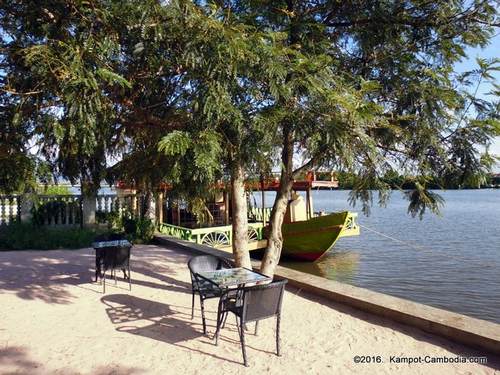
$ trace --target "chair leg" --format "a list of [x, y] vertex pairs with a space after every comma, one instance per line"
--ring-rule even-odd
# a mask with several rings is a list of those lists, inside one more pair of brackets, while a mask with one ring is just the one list
[[129, 291], [131, 291], [131, 278], [130, 265], [128, 265], [128, 277], [129, 287]]
[[99, 276], [101, 276], [101, 259], [96, 253], [96, 260], [95, 273], [95, 277], [97, 283]]
[[277, 355], [280, 356], [281, 356], [280, 349], [280, 314], [278, 314], [277, 317], [276, 334], [276, 341]]
[[224, 315], [223, 323], [222, 324], [222, 328], [225, 328], [225, 326], [227, 319], [228, 314], [227, 311]]
[[195, 294], [193, 290], [192, 292], [192, 306], [191, 321], [194, 317], [194, 313], [195, 299]]
[[105, 292], [105, 288], [106, 276], [106, 272], [104, 269], [103, 276], [103, 295]]
[[203, 333], [206, 334], [206, 323], [205, 318], [204, 305], [204, 301], [200, 294], [201, 315], [202, 315]]
[[259, 321], [256, 321], [255, 324], [255, 328], [254, 335], [257, 335], [258, 329], [258, 325]]
[[224, 313], [222, 313], [222, 299], [219, 300], [217, 315], [217, 325], [215, 335], [215, 343], [216, 347], [218, 344], [218, 340], [221, 327], [223, 320], [224, 316], [223, 318]]
[[117, 282], [116, 269], [113, 271], [114, 275], [115, 284], [116, 286]]
[[242, 348], [242, 351], [244, 363], [245, 366], [248, 367], [247, 357], [246, 355], [245, 336], [244, 331], [245, 331], [243, 322], [240, 321], [239, 328], [240, 339]]

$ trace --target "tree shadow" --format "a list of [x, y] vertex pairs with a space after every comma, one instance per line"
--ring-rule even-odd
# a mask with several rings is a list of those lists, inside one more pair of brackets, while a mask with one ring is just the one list
[[[77, 286], [95, 292], [100, 292], [88, 287], [89, 282], [93, 282], [95, 271], [95, 255], [93, 249], [83, 249], [79, 250], [23, 251], [0, 251], [0, 290], [15, 293], [19, 298], [29, 300], [41, 300], [47, 303], [56, 304], [70, 304], [75, 296], [67, 287], [68, 285]], [[132, 277], [132, 284], [181, 293], [191, 293], [191, 284], [170, 276], [178, 274], [189, 258], [184, 254], [179, 255], [174, 251], [154, 246], [138, 246], [133, 248], [131, 261]], [[156, 281], [145, 280], [138, 278], [134, 278], [134, 273], [143, 275]], [[168, 262], [168, 267], [164, 264]]]
[[32, 374], [38, 371], [43, 367], [41, 363], [34, 361], [30, 359], [26, 349], [23, 347], [14, 346], [16, 347], [11, 346], [11, 347], [0, 348], [0, 373], [7, 375], [8, 374]]
[[145, 369], [133, 367], [125, 367], [123, 366], [110, 364], [105, 366], [100, 366], [93, 370], [91, 374], [94, 375], [131, 375], [147, 373]]
[[[45, 374], [49, 373], [42, 363], [30, 359], [27, 350], [23, 347], [13, 346], [13, 347], [0, 348], [0, 373], [4, 375], [25, 374], [33, 374], [41, 373]], [[110, 364], [105, 366], [100, 366], [91, 372], [92, 375], [109, 375], [113, 374], [120, 375], [131, 375], [144, 373], [145, 370], [133, 367], [124, 367], [120, 365]], [[59, 373], [80, 373], [80, 371], [68, 369], [57, 369]]]
[[418, 341], [433, 344], [451, 352], [459, 356], [467, 357], [472, 356], [487, 357], [487, 364], [483, 365], [496, 370], [500, 369], [500, 357], [496, 356], [492, 354], [457, 343], [452, 342], [448, 339], [426, 332], [416, 327], [404, 325], [404, 324], [354, 308], [302, 290], [298, 288], [287, 284], [286, 288], [287, 292], [298, 295], [303, 298], [326, 306], [339, 312], [364, 321], [374, 325], [385, 327], [411, 337]]
[[78, 285], [89, 281], [88, 276], [92, 271], [90, 267], [90, 255], [79, 253], [75, 251], [42, 251], [4, 252], [0, 253], [0, 290], [13, 292], [20, 298], [30, 300], [38, 299], [47, 303], [60, 304], [69, 304], [74, 296], [65, 286], [70, 285]]

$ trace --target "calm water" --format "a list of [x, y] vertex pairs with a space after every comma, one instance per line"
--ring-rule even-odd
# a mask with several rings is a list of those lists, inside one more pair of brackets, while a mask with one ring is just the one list
[[[446, 202], [440, 217], [429, 213], [421, 221], [407, 214], [407, 203], [400, 192], [394, 192], [386, 209], [374, 205], [370, 217], [363, 216], [360, 207], [349, 207], [347, 191], [313, 191], [314, 209], [328, 211], [348, 209], [359, 212], [358, 222], [362, 225], [360, 236], [341, 238], [333, 249], [314, 263], [284, 263], [284, 265], [335, 280], [475, 317], [500, 323], [500, 190], [459, 190], [439, 192]], [[266, 202], [272, 202], [270, 194]], [[379, 233], [395, 238], [390, 239]]]

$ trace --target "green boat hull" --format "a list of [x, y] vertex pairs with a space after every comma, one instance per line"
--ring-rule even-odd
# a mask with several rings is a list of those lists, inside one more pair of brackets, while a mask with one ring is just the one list
[[301, 261], [313, 261], [317, 259], [334, 246], [340, 235], [346, 223], [348, 211], [316, 217], [306, 221], [299, 221], [282, 225], [283, 240], [284, 238], [282, 256], [291, 259]]

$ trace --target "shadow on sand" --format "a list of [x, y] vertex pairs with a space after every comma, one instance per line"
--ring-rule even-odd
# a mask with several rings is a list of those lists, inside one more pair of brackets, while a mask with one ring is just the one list
[[[177, 346], [184, 349], [195, 352], [228, 362], [240, 364], [241, 363], [216, 355], [216, 354], [194, 348], [183, 344], [191, 340], [198, 339], [198, 343], [203, 343], [211, 346], [215, 346], [213, 340], [201, 332], [201, 322], [197, 323], [192, 323], [178, 318], [179, 315], [185, 319], [190, 318], [190, 312], [183, 312], [176, 310], [181, 306], [175, 306], [175, 310], [169, 305], [136, 297], [128, 294], [115, 294], [105, 296], [101, 298], [101, 302], [106, 306], [106, 312], [111, 322], [118, 325], [117, 331], [140, 336]], [[236, 345], [240, 345], [239, 341], [229, 340], [221, 335], [220, 340], [230, 342]], [[206, 319], [214, 324], [216, 319]]]
[[[13, 292], [20, 298], [30, 300], [38, 299], [51, 304], [69, 304], [75, 297], [66, 286], [71, 285], [85, 288], [95, 292], [100, 292], [89, 288], [87, 284], [93, 281], [95, 269], [95, 255], [93, 249], [83, 249], [79, 250], [25, 251], [0, 251], [0, 291]], [[175, 275], [180, 267], [184, 267], [188, 259], [167, 249], [154, 246], [137, 246], [132, 249], [131, 267], [132, 273], [132, 286], [137, 285], [182, 293], [190, 293], [191, 288], [190, 284], [176, 279], [168, 275]], [[155, 280], [153, 281], [134, 278], [137, 273]], [[174, 266], [166, 266], [162, 263], [166, 260]]]

